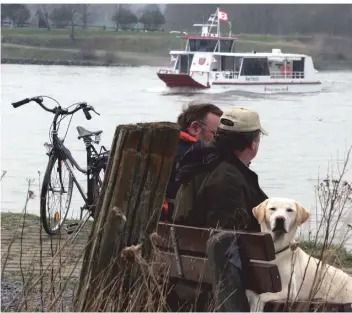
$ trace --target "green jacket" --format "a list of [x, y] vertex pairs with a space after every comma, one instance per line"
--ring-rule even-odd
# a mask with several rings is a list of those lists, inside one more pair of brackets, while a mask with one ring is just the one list
[[268, 198], [259, 186], [257, 174], [251, 170], [233, 154], [220, 154], [213, 145], [198, 144], [193, 146], [179, 162], [178, 170], [176, 179], [180, 181], [181, 186], [176, 196], [175, 203], [174, 222], [192, 226], [205, 227], [219, 227], [229, 229], [244, 229], [252, 231], [260, 231], [260, 227], [257, 221], [252, 214], [252, 209], [264, 200]]

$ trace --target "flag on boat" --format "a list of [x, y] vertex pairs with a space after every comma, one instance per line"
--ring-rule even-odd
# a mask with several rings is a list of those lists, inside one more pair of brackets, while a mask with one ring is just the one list
[[222, 22], [226, 22], [228, 19], [227, 12], [223, 11], [219, 9], [218, 12], [218, 20]]

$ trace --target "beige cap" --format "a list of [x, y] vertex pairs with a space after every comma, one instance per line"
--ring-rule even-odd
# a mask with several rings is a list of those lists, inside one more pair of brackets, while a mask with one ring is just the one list
[[236, 132], [249, 132], [257, 130], [260, 130], [264, 135], [268, 135], [268, 132], [261, 126], [260, 122], [259, 115], [256, 111], [244, 108], [240, 108], [236, 107], [229, 110], [225, 111], [221, 117], [220, 122], [218, 127], [221, 129]]

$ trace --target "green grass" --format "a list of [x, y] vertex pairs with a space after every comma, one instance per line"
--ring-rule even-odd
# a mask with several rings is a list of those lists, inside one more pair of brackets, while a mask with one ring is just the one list
[[[141, 65], [164, 66], [168, 63], [169, 54], [170, 50], [184, 50], [187, 41], [180, 39], [178, 35], [159, 32], [115, 31], [111, 29], [76, 29], [76, 38], [74, 42], [69, 37], [70, 29], [54, 29], [50, 31], [37, 28], [3, 28], [1, 36], [2, 40], [2, 58], [8, 58], [45, 60], [88, 61], [84, 57], [88, 52], [96, 55], [96, 62], [105, 64], [103, 54], [116, 55], [115, 64], [123, 64], [137, 66]], [[287, 53], [307, 54], [312, 56], [317, 69], [330, 68], [351, 68], [351, 58], [352, 40], [347, 38], [336, 38], [334, 45], [328, 45], [329, 41], [316, 37], [288, 35], [283, 36], [248, 34], [234, 34], [238, 39], [236, 51], [243, 52], [255, 51], [260, 52], [271, 52], [273, 48], [278, 48]], [[42, 51], [42, 48], [51, 49], [51, 51]]]
[[[120, 49], [135, 49], [135, 45], [142, 47], [155, 46], [155, 50], [167, 46], [172, 49], [179, 49], [185, 45], [185, 41], [180, 39], [178, 35], [160, 32], [152, 32], [122, 31], [117, 32], [113, 30], [91, 29], [84, 30], [82, 29], [76, 29], [76, 39], [82, 42], [90, 40], [105, 42], [107, 40], [117, 40], [122, 42]], [[15, 29], [4, 28], [2, 31], [2, 38], [3, 42], [7, 42], [11, 37], [13, 43], [22, 42], [26, 45], [26, 41], [32, 42], [36, 45], [42, 46], [44, 41], [48, 44], [44, 46], [57, 43], [58, 47], [62, 47], [63, 41], [69, 41], [71, 46], [73, 44], [71, 40], [69, 40], [70, 29], [53, 29], [49, 31], [45, 29], [33, 28], [13, 28]], [[283, 36], [266, 35], [244, 34], [235, 34], [233, 35], [239, 39], [239, 44], [243, 41], [253, 41], [258, 42], [258, 45], [278, 42], [289, 41]], [[147, 53], [150, 49], [143, 49]], [[18, 39], [12, 37], [20, 37]], [[122, 45], [127, 43], [127, 46]]]
[[20, 47], [2, 46], [1, 51], [2, 57], [10, 57], [16, 59], [29, 59], [52, 60], [57, 60], [61, 59], [70, 60], [74, 60], [78, 58], [78, 53], [73, 51], [57, 50], [47, 50], [33, 49], [26, 47]]
[[[333, 257], [337, 256], [337, 260], [332, 260], [331, 264], [336, 265], [338, 268], [340, 265], [347, 268], [352, 268], [352, 251], [348, 251], [344, 248], [339, 246], [333, 245], [331, 245], [330, 248], [333, 253]], [[323, 245], [322, 243], [318, 243], [316, 244], [312, 241], [308, 241], [304, 240], [306, 241], [300, 241], [299, 246], [305, 251], [309, 254], [312, 254], [313, 257], [318, 258], [320, 257], [322, 249], [323, 249]]]
[[[1, 226], [7, 229], [16, 228], [20, 227], [22, 225], [24, 214], [20, 213], [6, 212], [1, 212]], [[28, 224], [32, 225], [36, 223], [39, 225], [40, 221], [40, 217], [37, 215], [26, 213], [25, 218], [26, 222], [25, 226], [29, 225]], [[65, 224], [76, 223], [80, 221], [76, 219], [65, 219]], [[90, 220], [86, 223], [92, 223], [94, 222]]]
[[[77, 37], [94, 37], [98, 36], [119, 37], [146, 38], [177, 38], [178, 34], [171, 34], [167, 32], [159, 32], [125, 31], [117, 31], [110, 29], [103, 30], [102, 28], [90, 28], [85, 30], [80, 28], [76, 28], [75, 33]], [[29, 36], [52, 37], [68, 37], [71, 31], [69, 28], [65, 29], [53, 29], [49, 31], [47, 29], [31, 28], [2, 28], [2, 36]], [[255, 34], [234, 34], [232, 35], [240, 40], [249, 41], [267, 42], [270, 43], [282, 41], [288, 41], [299, 40], [300, 36], [286, 36]]]
[[[23, 214], [21, 213], [5, 212], [1, 212], [0, 217], [1, 215], [1, 224], [4, 225], [14, 225], [20, 221]], [[32, 214], [27, 213], [26, 216], [26, 220], [29, 221], [39, 221], [39, 216]]]
[[293, 46], [288, 47], [281, 43], [273, 44], [266, 43], [248, 42], [242, 41], [244, 42], [238, 41], [236, 47], [237, 52], [248, 52], [252, 51], [263, 52], [270, 52], [275, 48], [280, 49], [284, 53], [292, 53], [305, 54], [310, 52], [300, 47], [291, 47]]
[[247, 34], [234, 34], [234, 37], [238, 38], [240, 40], [256, 41], [261, 42], [271, 42], [269, 43], [276, 42], [285, 40], [284, 36], [269, 35], [265, 35]]
[[[131, 52], [148, 53], [159, 55], [167, 55], [170, 50], [183, 50], [187, 41], [180, 39], [178, 35], [160, 32], [154, 32], [120, 31], [96, 29], [76, 29], [76, 39], [74, 43], [69, 37], [70, 29], [53, 29], [49, 31], [45, 29], [33, 28], [2, 28], [2, 43], [9, 43], [27, 46], [63, 49], [74, 48], [90, 48], [108, 50]], [[235, 37], [239, 38], [237, 45], [240, 52], [253, 50], [262, 51], [270, 51], [271, 47], [284, 45], [285, 41], [285, 36], [245, 34], [234, 34]]]
[[83, 37], [85, 36], [77, 36], [74, 42], [67, 36], [33, 36], [19, 35], [11, 36], [2, 34], [2, 44], [13, 44], [26, 46], [39, 47], [62, 49], [84, 49], [105, 50], [117, 52], [121, 51], [130, 52], [149, 53], [162, 56], [166, 54], [167, 56], [169, 50], [176, 49], [183, 49], [186, 42], [181, 42], [179, 38], [173, 37], [165, 37], [133, 36], [123, 35], [115, 37], [101, 36]]
[[[119, 37], [123, 36], [134, 37], [146, 38], [153, 37], [151, 38], [160, 37], [175, 37], [175, 34], [171, 34], [164, 32], [149, 32], [127, 31], [117, 31], [110, 29], [105, 30], [97, 28], [83, 30], [85, 29], [75, 28], [75, 33], [77, 37], [94, 37], [98, 36]], [[47, 29], [39, 28], [12, 28], [14, 29], [6, 28], [2, 28], [2, 36], [29, 36], [52, 37], [68, 37], [71, 31], [71, 28], [63, 29], [53, 29], [49, 31]]]

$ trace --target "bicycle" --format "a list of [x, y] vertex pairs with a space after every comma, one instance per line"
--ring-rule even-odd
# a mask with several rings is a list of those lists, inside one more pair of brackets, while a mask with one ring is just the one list
[[[93, 132], [85, 129], [77, 125], [78, 139], [83, 139], [86, 148], [87, 164], [86, 169], [82, 168], [76, 161], [69, 150], [64, 144], [64, 142], [74, 114], [82, 109], [87, 120], [91, 119], [90, 110], [99, 115], [92, 106], [88, 106], [86, 102], [75, 103], [67, 108], [62, 108], [56, 100], [47, 96], [40, 96], [22, 100], [11, 104], [15, 109], [30, 102], [35, 102], [46, 111], [54, 114], [54, 118], [49, 130], [50, 143], [46, 142], [44, 145], [47, 150], [46, 154], [48, 155], [49, 159], [43, 179], [40, 200], [40, 214], [42, 226], [47, 234], [51, 236], [57, 234], [60, 230], [66, 219], [71, 204], [73, 188], [75, 184], [84, 201], [84, 205], [81, 207], [80, 220], [82, 220], [83, 211], [87, 210], [85, 221], [94, 216], [96, 203], [99, 196], [103, 180], [99, 175], [104, 174], [109, 156], [109, 152], [103, 145], [98, 152], [92, 144], [99, 144], [101, 136], [102, 130]], [[87, 181], [87, 193], [85, 194], [74, 173], [74, 168], [86, 175]], [[60, 140], [58, 133], [61, 121], [68, 116], [71, 116], [64, 138]], [[43, 104], [43, 98], [47, 98], [56, 102], [58, 106], [51, 109], [47, 107]], [[49, 202], [51, 194], [59, 193], [59, 202], [51, 204]], [[65, 170], [68, 170], [68, 184], [64, 187]], [[57, 173], [59, 179], [53, 180], [52, 178]], [[55, 226], [51, 226], [50, 221], [52, 217]], [[69, 109], [76, 104], [76, 108], [69, 111]], [[61, 200], [66, 194], [66, 201]], [[75, 223], [70, 226], [79, 226]], [[53, 214], [50, 212], [53, 208]]]

